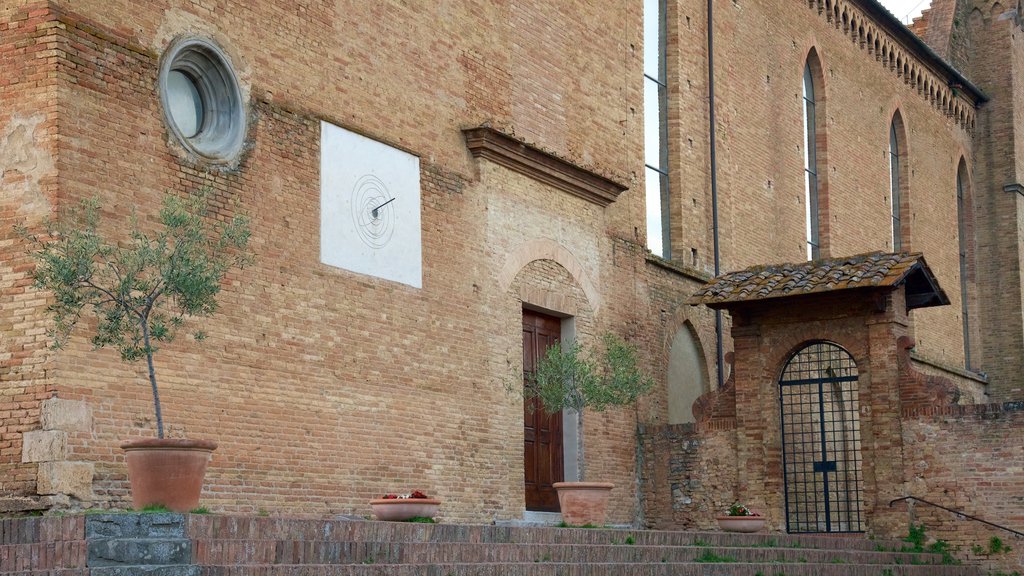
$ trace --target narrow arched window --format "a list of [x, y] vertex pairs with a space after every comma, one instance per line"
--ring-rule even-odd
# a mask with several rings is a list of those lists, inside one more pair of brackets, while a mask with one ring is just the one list
[[901, 227], [900, 200], [900, 184], [899, 165], [900, 161], [899, 142], [897, 135], [895, 121], [890, 126], [889, 156], [890, 172], [890, 197], [892, 224], [892, 244], [894, 253], [900, 251], [901, 247], [900, 231]]
[[960, 286], [961, 305], [965, 367], [971, 369], [970, 342], [969, 301], [968, 295], [969, 267], [969, 241], [968, 212], [966, 204], [966, 200], [969, 183], [965, 160], [961, 159], [958, 169], [957, 178], [957, 209], [959, 252]]
[[672, 258], [670, 230], [671, 219], [669, 189], [668, 144], [667, 112], [668, 108], [668, 96], [666, 72], [666, 35], [665, 0], [644, 0], [643, 8], [644, 12], [644, 129], [647, 241], [649, 249], [655, 254], [667, 259]]
[[817, 131], [818, 123], [817, 117], [814, 75], [812, 68], [813, 53], [809, 56], [805, 65], [803, 77], [803, 115], [805, 139], [804, 154], [805, 182], [805, 213], [806, 235], [806, 250], [808, 261], [820, 257], [819, 212], [819, 176]]

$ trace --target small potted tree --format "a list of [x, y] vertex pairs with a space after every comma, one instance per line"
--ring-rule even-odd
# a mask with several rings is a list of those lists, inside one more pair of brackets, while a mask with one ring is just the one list
[[[128, 238], [120, 242], [103, 237], [98, 230], [100, 206], [96, 200], [88, 200], [62, 213], [58, 219], [47, 221], [45, 237], [32, 236], [22, 227], [21, 234], [36, 244], [34, 280], [37, 287], [51, 291], [53, 298], [47, 309], [54, 321], [51, 335], [55, 350], [64, 346], [82, 314], [95, 316], [95, 331], [91, 339], [94, 348], [115, 347], [126, 363], [146, 359], [156, 418], [156, 438], [138, 439], [124, 443], [134, 508], [160, 504], [176, 512], [186, 512], [197, 506], [207, 463], [216, 444], [209, 441], [165, 438], [162, 412], [153, 359], [158, 343], [171, 342], [188, 317], [211, 315], [217, 308], [216, 298], [227, 270], [250, 263], [248, 219], [240, 214], [225, 222], [206, 215], [210, 191], [205, 189], [184, 199], [167, 194], [159, 214], [159, 230], [147, 233], [133, 214]], [[202, 332], [194, 332], [195, 339], [202, 340]]]
[[562, 515], [566, 525], [604, 525], [612, 483], [586, 481], [583, 435], [583, 412], [585, 408], [600, 412], [612, 406], [623, 406], [633, 404], [653, 387], [653, 379], [638, 367], [637, 349], [614, 334], [607, 333], [602, 337], [600, 349], [583, 350], [578, 341], [565, 347], [555, 342], [538, 362], [535, 371], [529, 376], [523, 393], [527, 399], [538, 398], [548, 413], [556, 413], [568, 409], [575, 415], [579, 436], [578, 459], [579, 481], [555, 483]]

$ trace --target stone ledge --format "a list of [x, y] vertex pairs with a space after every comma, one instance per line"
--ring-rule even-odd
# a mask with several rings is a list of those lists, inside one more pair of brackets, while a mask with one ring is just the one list
[[627, 187], [592, 171], [582, 168], [537, 147], [520, 141], [493, 128], [485, 126], [463, 130], [467, 147], [475, 158], [484, 158], [543, 183], [547, 184], [603, 207], [611, 205]]

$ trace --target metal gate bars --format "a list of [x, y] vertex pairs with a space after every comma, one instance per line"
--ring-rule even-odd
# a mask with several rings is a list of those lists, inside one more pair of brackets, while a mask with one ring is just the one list
[[779, 383], [780, 397], [787, 531], [791, 533], [842, 532], [864, 532], [861, 484], [862, 471], [858, 392], [858, 371], [853, 358], [843, 347], [827, 342], [814, 342], [796, 352], [787, 363]]

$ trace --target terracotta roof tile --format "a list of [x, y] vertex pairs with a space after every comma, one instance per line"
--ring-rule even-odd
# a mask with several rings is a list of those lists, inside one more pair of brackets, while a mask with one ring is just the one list
[[[687, 300], [691, 305], [703, 304], [712, 305], [733, 302], [750, 301], [858, 288], [896, 286], [905, 281], [908, 275], [915, 270], [922, 269], [930, 280], [934, 281], [921, 253], [892, 253], [875, 252], [855, 256], [777, 265], [757, 266], [734, 272], [724, 274], [714, 279]], [[936, 284], [935, 289], [942, 299], [946, 299]]]

